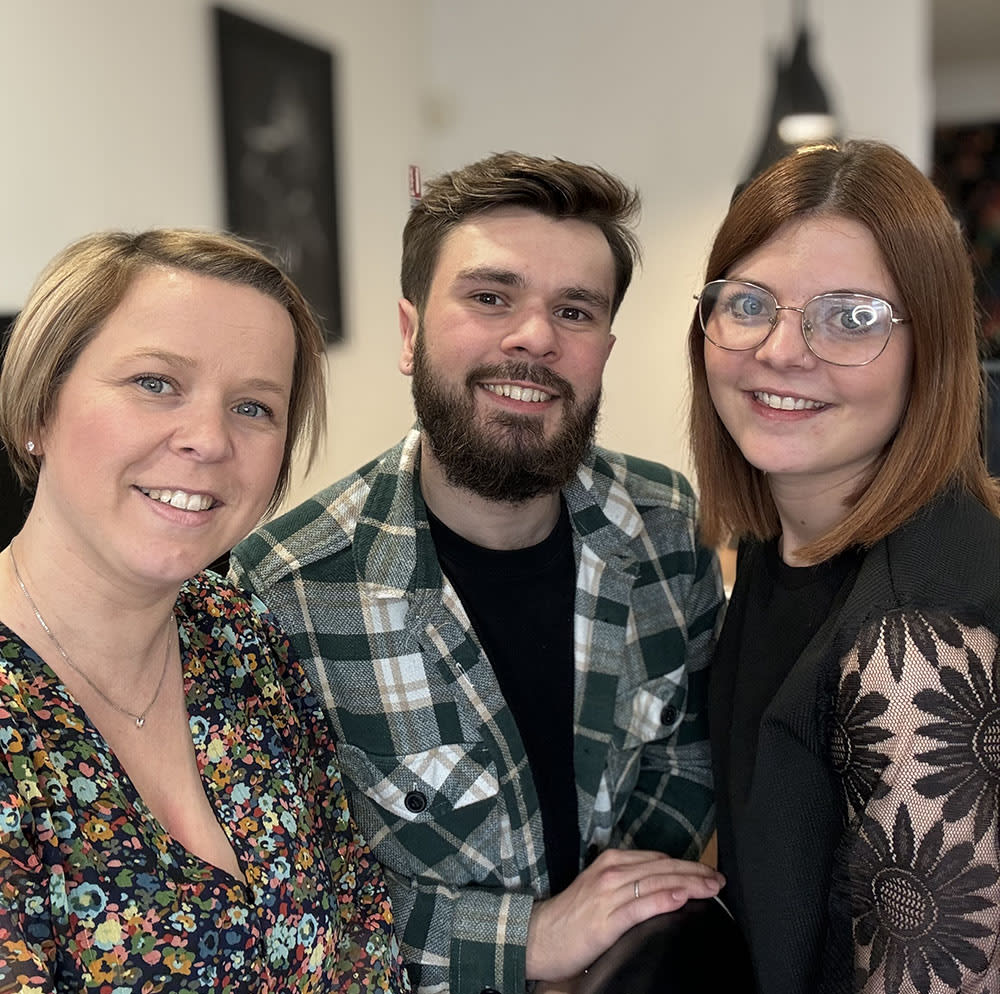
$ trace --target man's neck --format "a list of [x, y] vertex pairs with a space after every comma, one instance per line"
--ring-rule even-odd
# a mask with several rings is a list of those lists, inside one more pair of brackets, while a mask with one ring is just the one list
[[420, 468], [420, 488], [425, 502], [436, 517], [450, 529], [468, 541], [487, 549], [510, 550], [530, 547], [544, 540], [550, 534], [557, 523], [560, 511], [560, 496], [558, 491], [541, 495], [525, 502], [509, 503], [488, 500], [468, 490], [451, 485], [425, 438], [421, 445]]

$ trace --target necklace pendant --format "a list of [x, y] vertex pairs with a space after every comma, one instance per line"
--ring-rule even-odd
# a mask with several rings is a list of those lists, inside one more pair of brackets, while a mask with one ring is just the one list
[[146, 720], [144, 715], [140, 715], [135, 718], [135, 724], [138, 729], [142, 729], [144, 725]]

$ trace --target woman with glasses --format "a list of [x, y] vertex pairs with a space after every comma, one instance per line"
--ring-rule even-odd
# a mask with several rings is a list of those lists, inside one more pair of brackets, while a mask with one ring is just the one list
[[981, 388], [971, 269], [961, 235], [935, 188], [905, 156], [877, 142], [803, 149], [764, 172], [734, 200], [714, 242], [690, 330], [693, 446], [700, 492], [703, 542], [739, 541], [737, 577], [712, 669], [710, 701], [721, 869], [729, 882], [724, 895], [749, 940], [760, 993], [993, 991], [1000, 971], [1000, 492], [985, 470], [978, 436]]

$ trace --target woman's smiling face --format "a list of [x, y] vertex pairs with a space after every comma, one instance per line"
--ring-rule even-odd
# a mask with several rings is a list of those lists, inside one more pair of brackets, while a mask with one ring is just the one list
[[[705, 339], [704, 352], [709, 389], [716, 411], [748, 462], [768, 474], [773, 489], [789, 482], [798, 489], [816, 487], [816, 493], [845, 495], [857, 488], [896, 431], [908, 399], [912, 361], [912, 342], [908, 324], [895, 325], [883, 354], [865, 366], [842, 367], [823, 362], [810, 351], [802, 335], [800, 313], [783, 309], [771, 334], [758, 348], [740, 352], [724, 351]], [[800, 307], [814, 296], [836, 290], [854, 291], [882, 298], [892, 304], [897, 315], [908, 317], [871, 232], [857, 221], [834, 215], [820, 215], [788, 222], [760, 247], [737, 263], [725, 278], [746, 281], [768, 289], [781, 305]]]
[[283, 457], [295, 353], [294, 333], [289, 315], [277, 301], [252, 288], [176, 269], [154, 267], [141, 274], [76, 361], [59, 390], [54, 414], [37, 439], [41, 468], [34, 509], [63, 548], [121, 582], [175, 587], [233, 545], [257, 524], [270, 499]]

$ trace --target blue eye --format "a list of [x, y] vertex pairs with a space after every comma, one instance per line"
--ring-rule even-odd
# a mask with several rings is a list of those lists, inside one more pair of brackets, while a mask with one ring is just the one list
[[261, 403], [254, 401], [244, 401], [236, 405], [233, 409], [236, 413], [247, 417], [254, 418], [271, 417], [273, 413], [272, 409]]
[[770, 319], [771, 310], [765, 298], [759, 294], [747, 291], [738, 291], [731, 294], [725, 301], [726, 312], [732, 317], [738, 320], [765, 318]]
[[172, 391], [172, 386], [168, 380], [161, 376], [153, 374], [142, 374], [133, 380], [141, 389], [147, 392], [155, 394], [162, 394]]
[[810, 328], [821, 329], [824, 334], [835, 336], [863, 336], [886, 333], [890, 313], [887, 306], [877, 299], [850, 295], [829, 294], [820, 296], [806, 305], [805, 314]]
[[841, 322], [846, 329], [853, 330], [866, 329], [875, 325], [878, 321], [878, 315], [872, 305], [859, 305], [848, 310], [844, 310], [841, 315]]

